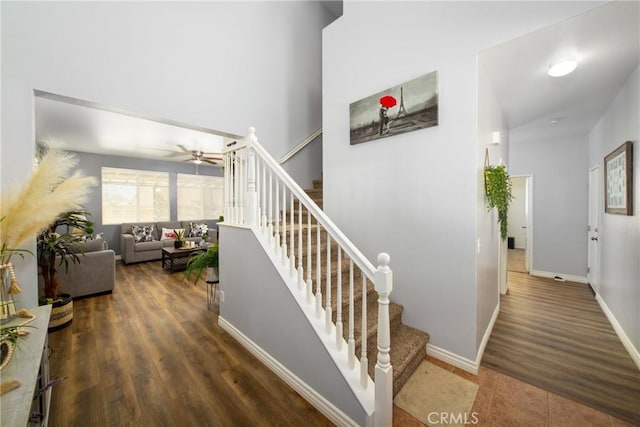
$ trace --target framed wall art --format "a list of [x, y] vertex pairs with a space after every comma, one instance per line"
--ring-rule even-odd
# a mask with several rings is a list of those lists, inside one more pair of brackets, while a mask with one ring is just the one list
[[352, 145], [421, 129], [438, 125], [438, 75], [436, 70], [420, 77], [379, 92], [354, 102], [350, 104], [350, 144]]
[[633, 145], [631, 141], [627, 141], [604, 158], [605, 200], [605, 212], [610, 214], [633, 215]]

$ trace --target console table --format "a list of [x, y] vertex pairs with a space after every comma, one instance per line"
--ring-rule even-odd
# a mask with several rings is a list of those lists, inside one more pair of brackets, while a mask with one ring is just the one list
[[[46, 426], [48, 422], [48, 414], [51, 390], [47, 391], [41, 398], [34, 401], [34, 394], [44, 386], [49, 380], [47, 341], [47, 332], [52, 305], [46, 305], [27, 309], [37, 317], [26, 325], [24, 329], [29, 331], [28, 335], [20, 338], [15, 348], [13, 356], [9, 363], [0, 373], [2, 380], [15, 379], [23, 383], [20, 387], [0, 396], [0, 407], [2, 408], [0, 416], [0, 426], [5, 427], [23, 427], [30, 423], [29, 418], [33, 410], [40, 412], [42, 416], [37, 425]], [[2, 322], [2, 326], [9, 326], [18, 324], [27, 319], [17, 318]]]

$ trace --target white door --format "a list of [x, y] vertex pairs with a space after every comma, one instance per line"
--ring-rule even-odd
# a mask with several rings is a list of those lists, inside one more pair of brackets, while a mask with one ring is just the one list
[[594, 290], [598, 293], [599, 269], [600, 258], [599, 249], [599, 237], [598, 222], [600, 210], [601, 184], [599, 166], [594, 166], [589, 173], [588, 230], [588, 263], [587, 274], [588, 280]]

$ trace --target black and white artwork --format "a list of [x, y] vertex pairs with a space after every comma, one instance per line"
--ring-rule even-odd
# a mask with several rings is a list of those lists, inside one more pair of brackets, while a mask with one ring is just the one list
[[379, 92], [350, 104], [350, 144], [352, 145], [413, 131], [438, 125], [438, 76], [436, 70], [425, 75]]

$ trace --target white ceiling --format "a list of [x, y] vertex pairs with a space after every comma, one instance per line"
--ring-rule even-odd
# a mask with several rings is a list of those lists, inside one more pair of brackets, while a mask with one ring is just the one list
[[[611, 3], [565, 21], [482, 52], [479, 56], [479, 63], [490, 80], [502, 109], [507, 125], [511, 130], [511, 141], [538, 140], [589, 132], [640, 60], [640, 2], [635, 1]], [[74, 151], [166, 160], [182, 161], [190, 157], [177, 146], [181, 145], [189, 149], [219, 154], [224, 143], [239, 139], [239, 136], [157, 118], [46, 92], [36, 91], [35, 114], [36, 139], [38, 143], [54, 140], [59, 147]], [[554, 59], [572, 54], [579, 60], [578, 69], [566, 77], [552, 78], [547, 75], [547, 67]], [[561, 118], [556, 124], [550, 124], [550, 119]]]
[[[640, 3], [636, 1], [610, 3], [570, 19], [511, 41], [481, 53], [479, 57], [480, 65], [491, 82], [508, 126], [511, 130], [511, 140], [533, 141], [589, 132], [640, 61]], [[565, 77], [553, 78], [547, 75], [548, 66], [554, 61], [567, 56], [574, 56], [578, 61], [578, 68], [571, 74]], [[554, 124], [550, 123], [553, 119], [561, 119]]]
[[[180, 146], [187, 150], [202, 151], [206, 153], [220, 153], [225, 143], [239, 139], [239, 136], [162, 119], [154, 118], [72, 98], [40, 91], [36, 91], [35, 104], [35, 120], [36, 140], [39, 144], [52, 143], [59, 148], [73, 151], [182, 162], [191, 158], [191, 153], [185, 152]], [[205, 162], [200, 166], [208, 166]]]

